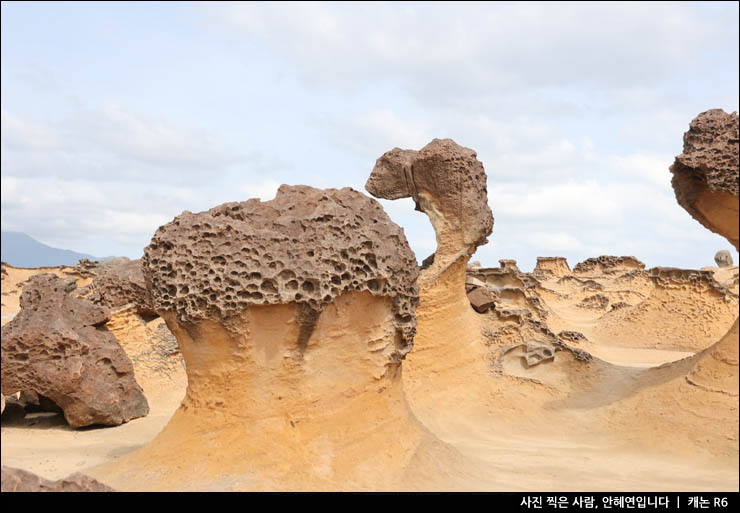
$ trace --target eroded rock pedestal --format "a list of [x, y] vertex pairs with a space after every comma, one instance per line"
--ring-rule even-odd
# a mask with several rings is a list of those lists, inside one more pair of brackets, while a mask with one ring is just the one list
[[[670, 169], [673, 174], [672, 184], [679, 204], [708, 229], [725, 237], [737, 250], [740, 246], [739, 227], [738, 181], [740, 177], [738, 162], [739, 129], [737, 113], [728, 114], [719, 108], [700, 113], [690, 124], [689, 129], [684, 135], [684, 149], [682, 154], [678, 155]], [[707, 391], [728, 396], [734, 398], [734, 438], [736, 447], [738, 438], [737, 403], [739, 382], [738, 361], [738, 320], [730, 331], [716, 344], [704, 352], [686, 378], [687, 382]]]
[[[478, 246], [484, 244], [493, 227], [493, 216], [487, 202], [486, 174], [474, 151], [458, 145], [450, 139], [435, 139], [419, 151], [394, 149], [379, 157], [365, 187], [374, 196], [388, 199], [411, 197], [416, 201], [418, 209], [426, 213], [436, 233], [437, 251], [423, 264], [420, 279], [420, 303], [417, 314], [419, 324], [414, 349], [406, 361], [405, 374], [408, 395], [415, 412], [421, 415], [436, 408], [459, 412], [464, 403], [479, 402], [478, 393], [469, 393], [471, 386], [486, 386], [485, 381], [490, 372], [487, 351], [482, 339], [482, 316], [474, 310], [466, 294], [466, 275], [468, 260]], [[481, 298], [481, 306], [492, 297]]]
[[412, 347], [418, 298], [416, 262], [401, 229], [393, 224], [377, 202], [351, 189], [319, 190], [303, 186], [281, 186], [274, 201], [229, 203], [198, 214], [186, 212], [158, 230], [144, 254], [144, 271], [154, 306], [176, 336], [186, 365], [188, 385], [185, 399], [165, 429], [149, 445], [110, 464], [91, 470], [91, 474], [121, 490], [394, 490], [424, 487], [433, 489], [453, 485], [444, 481], [442, 468], [452, 465], [457, 453], [428, 433], [409, 412], [402, 390], [401, 361]]

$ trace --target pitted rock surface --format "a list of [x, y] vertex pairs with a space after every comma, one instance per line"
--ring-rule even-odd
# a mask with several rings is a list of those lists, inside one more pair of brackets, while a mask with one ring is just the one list
[[712, 271], [706, 270], [700, 270], [684, 269], [669, 267], [663, 267], [659, 266], [648, 270], [649, 276], [656, 285], [665, 285], [681, 283], [690, 284], [696, 286], [703, 286], [709, 288], [714, 289], [723, 294], [731, 293], [717, 282]]
[[297, 303], [302, 310], [302, 323], [310, 330], [322, 308], [347, 291], [367, 291], [374, 295], [392, 297], [396, 326], [409, 351], [415, 333], [418, 296], [416, 261], [402, 229], [392, 222], [378, 202], [351, 188], [322, 190], [304, 186], [281, 185], [274, 200], [265, 202], [255, 199], [224, 204], [207, 211], [195, 214], [187, 211], [157, 230], [142, 259], [144, 273], [156, 313], [175, 312], [179, 323], [192, 323], [206, 319], [224, 320], [241, 313], [250, 305]]
[[719, 250], [715, 255], [714, 260], [718, 267], [723, 268], [729, 267], [733, 266], [733, 261], [732, 256], [729, 251], [725, 250]]
[[74, 281], [63, 280], [51, 273], [32, 276], [23, 290], [20, 300], [21, 311], [2, 329], [2, 393], [6, 395], [21, 391], [31, 391], [48, 398], [63, 409], [65, 417], [72, 428], [96, 424], [117, 425], [147, 414], [149, 410], [146, 398], [135, 380], [133, 365], [115, 337], [103, 324], [111, 318], [108, 309], [74, 297], [69, 292], [74, 289]]
[[487, 242], [487, 237], [493, 230], [493, 216], [487, 201], [486, 173], [474, 150], [460, 146], [450, 139], [435, 139], [418, 151], [395, 148], [379, 158], [365, 186], [366, 190], [374, 196], [386, 199], [413, 198], [417, 205], [417, 209], [425, 212], [430, 218], [440, 240], [440, 216], [444, 219], [445, 229], [461, 235], [461, 242], [470, 249], [469, 254], [477, 247]]
[[0, 488], [2, 492], [115, 492], [115, 490], [82, 473], [75, 473], [70, 475], [65, 478], [54, 481], [47, 480], [31, 472], [16, 468], [6, 466], [2, 466], [0, 473]]
[[737, 111], [729, 115], [720, 109], [712, 109], [700, 114], [692, 121], [683, 139], [684, 145], [683, 152], [677, 156], [670, 169], [673, 174], [672, 184], [678, 202], [695, 219], [710, 230], [725, 237], [738, 249], [739, 245], [738, 226], [738, 183], [740, 172], [738, 164], [739, 146], [739, 128]]
[[94, 302], [112, 308], [117, 308], [131, 303], [138, 314], [143, 315], [149, 315], [154, 313], [152, 308], [150, 295], [147, 289], [143, 273], [141, 260], [129, 260], [104, 268], [102, 273], [95, 277], [92, 284], [92, 293], [88, 298]]
[[617, 268], [621, 267], [641, 269], [645, 269], [645, 264], [633, 256], [623, 256], [619, 257], [615, 256], [600, 256], [595, 258], [589, 258], [579, 263], [573, 268], [573, 272], [578, 273], [582, 273], [601, 270]]
[[689, 129], [684, 135], [683, 139], [684, 145], [683, 152], [675, 158], [673, 172], [689, 171], [701, 178], [711, 191], [724, 192], [734, 196], [739, 196], [738, 176], [739, 134], [738, 116], [737, 111], [729, 114], [720, 109], [712, 109], [698, 115], [690, 124]]

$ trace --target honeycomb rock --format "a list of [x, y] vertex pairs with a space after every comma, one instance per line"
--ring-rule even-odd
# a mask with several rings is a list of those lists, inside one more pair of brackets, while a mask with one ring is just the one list
[[301, 310], [302, 341], [306, 342], [322, 309], [347, 291], [367, 291], [373, 295], [392, 297], [395, 327], [405, 342], [406, 352], [410, 350], [416, 326], [415, 310], [418, 303], [417, 268], [415, 257], [406, 240], [403, 230], [390, 220], [378, 202], [350, 188], [321, 190], [305, 186], [282, 185], [272, 201], [262, 202], [257, 199], [223, 204], [208, 211], [195, 214], [187, 211], [157, 230], [142, 259], [144, 275], [150, 291], [154, 310], [158, 313], [174, 312], [179, 324], [192, 324], [204, 320], [222, 321], [242, 313], [248, 306], [296, 303]]
[[74, 297], [70, 293], [75, 287], [74, 277], [63, 280], [52, 274], [39, 274], [31, 277], [23, 290], [20, 300], [21, 310], [2, 330], [2, 393], [6, 395], [22, 391], [31, 391], [48, 398], [61, 408], [70, 426], [79, 427], [98, 424], [117, 425], [147, 414], [149, 410], [148, 403], [134, 377], [133, 365], [113, 334], [103, 325], [111, 318], [108, 309]]
[[437, 249], [434, 262], [430, 269], [431, 275], [438, 275], [461, 257], [469, 258], [477, 247], [487, 242], [487, 237], [493, 230], [493, 216], [487, 201], [486, 175], [482, 163], [478, 161], [476, 151], [460, 146], [450, 139], [435, 139], [419, 151], [395, 148], [380, 157], [366, 183], [366, 190], [374, 196], [387, 199], [413, 197], [418, 209], [427, 214], [435, 230], [437, 241]]
[[94, 302], [112, 308], [117, 308], [130, 303], [139, 315], [150, 315], [154, 313], [142, 270], [141, 260], [136, 260], [129, 260], [101, 269], [101, 273], [94, 278], [92, 285], [93, 292], [88, 298]]
[[684, 145], [683, 152], [677, 156], [670, 169], [673, 174], [672, 184], [678, 202], [693, 217], [708, 229], [725, 237], [738, 249], [739, 245], [738, 236], [738, 180], [739, 176], [738, 157], [738, 113], [727, 114], [722, 109], [712, 109], [700, 114], [692, 121], [683, 139]]
[[609, 270], [614, 269], [626, 269], [630, 270], [637, 269], [645, 269], [645, 264], [633, 256], [600, 256], [595, 258], [589, 258], [584, 261], [579, 263], [573, 268], [573, 272], [580, 273]]

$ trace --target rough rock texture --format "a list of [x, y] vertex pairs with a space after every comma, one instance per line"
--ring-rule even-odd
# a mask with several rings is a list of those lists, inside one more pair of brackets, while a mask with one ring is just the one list
[[306, 341], [321, 310], [343, 293], [351, 291], [367, 291], [376, 296], [387, 296], [393, 299], [394, 321], [404, 343], [395, 356], [400, 359], [411, 347], [416, 325], [415, 313], [418, 297], [416, 261], [402, 230], [389, 219], [379, 203], [350, 188], [320, 190], [305, 186], [282, 185], [273, 200], [265, 202], [255, 199], [224, 204], [197, 215], [187, 211], [157, 230], [143, 257], [144, 272], [150, 291], [155, 312], [175, 312], [179, 323], [192, 323], [207, 319], [223, 320], [243, 312], [248, 306], [298, 303], [302, 312], [301, 344]]
[[496, 298], [487, 288], [478, 286], [466, 293], [472, 307], [479, 313], [484, 313], [490, 309], [496, 303]]
[[91, 286], [92, 290], [89, 299], [96, 303], [112, 308], [117, 308], [130, 303], [139, 315], [150, 315], [154, 313], [142, 270], [141, 260], [130, 260], [104, 268], [103, 272], [95, 277]]
[[392, 490], [404, 487], [421, 472], [447, 483], [455, 454], [420, 425], [408, 408], [403, 391], [401, 361], [411, 347], [416, 321], [418, 266], [401, 229], [390, 220], [378, 202], [350, 188], [326, 190], [283, 185], [271, 201], [252, 200], [226, 204], [198, 214], [185, 212], [156, 232], [142, 259], [154, 306], [177, 339], [187, 372], [187, 390], [183, 402], [160, 434], [146, 446], [89, 472], [120, 490]]
[[458, 145], [450, 139], [435, 139], [419, 151], [394, 149], [386, 153], [378, 159], [365, 187], [374, 196], [387, 199], [413, 197], [418, 209], [427, 214], [435, 230], [437, 241], [437, 249], [433, 265], [422, 276], [422, 281], [428, 276], [433, 280], [462, 256], [467, 260], [477, 247], [485, 243], [493, 227], [493, 216], [487, 202], [486, 174], [474, 151]]
[[74, 297], [68, 293], [76, 287], [74, 279], [63, 280], [51, 274], [34, 275], [25, 287], [20, 299], [21, 310], [16, 317], [2, 328], [2, 393], [6, 395], [20, 391], [32, 391], [48, 398], [64, 410], [65, 417], [72, 428], [96, 424], [117, 425], [147, 414], [149, 410], [146, 399], [134, 378], [132, 363], [115, 338], [103, 325], [110, 317], [108, 309]]
[[51, 481], [40, 477], [28, 471], [16, 468], [6, 466], [2, 466], [0, 477], [0, 488], [2, 492], [115, 492], [115, 490], [82, 473], [75, 473], [56, 481]]
[[532, 274], [542, 276], [552, 275], [557, 276], [564, 276], [571, 273], [571, 270], [567, 262], [567, 259], [563, 257], [537, 257], [537, 262]]
[[732, 256], [729, 251], [725, 250], [719, 250], [715, 255], [714, 260], [718, 267], [723, 268], [729, 267], [733, 266], [733, 261]]
[[520, 272], [520, 271], [517, 265], [517, 261], [512, 259], [501, 259], [503, 260], [499, 260], [500, 268], [506, 270], [514, 271], [516, 272]]
[[605, 272], [612, 269], [645, 269], [645, 264], [633, 256], [601, 256], [594, 258], [589, 258], [584, 261], [577, 264], [573, 269], [573, 273], [598, 272]]
[[738, 113], [727, 114], [722, 109], [712, 109], [698, 115], [689, 125], [689, 129], [684, 135], [684, 144], [683, 153], [677, 156], [670, 169], [673, 174], [672, 184], [679, 204], [684, 208], [698, 221], [710, 230], [726, 237], [739, 250], [738, 224], [738, 175]]

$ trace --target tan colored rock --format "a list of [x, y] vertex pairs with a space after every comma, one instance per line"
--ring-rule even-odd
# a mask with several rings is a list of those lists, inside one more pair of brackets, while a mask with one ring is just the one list
[[539, 275], [546, 276], [550, 275], [555, 276], [565, 276], [571, 273], [571, 270], [565, 257], [537, 257], [537, 261], [536, 266], [532, 273], [536, 276]]
[[52, 481], [42, 478], [31, 472], [16, 468], [9, 467], [3, 465], [1, 469], [0, 488], [2, 492], [115, 492], [115, 490], [82, 473], [75, 473], [56, 481]]
[[163, 431], [149, 445], [90, 472], [122, 490], [395, 490], [418, 486], [420, 472], [433, 490], [446, 485], [454, 451], [427, 432], [410, 413], [403, 395], [400, 362], [411, 347], [416, 320], [418, 266], [401, 229], [391, 221], [377, 202], [350, 188], [321, 190], [303, 186], [281, 186], [274, 200], [226, 204], [198, 214], [186, 212], [158, 230], [144, 253], [144, 272], [155, 307], [177, 339], [189, 379], [185, 399]]
[[519, 268], [518, 268], [516, 260], [510, 259], [501, 259], [503, 260], [499, 260], [500, 268], [509, 271], [520, 272]]
[[22, 391], [31, 391], [48, 398], [64, 410], [65, 417], [72, 428], [96, 424], [116, 425], [147, 414], [149, 410], [146, 399], [134, 378], [132, 363], [115, 338], [103, 325], [111, 316], [107, 309], [76, 298], [68, 293], [76, 287], [74, 279], [63, 280], [51, 274], [34, 275], [24, 288], [20, 300], [21, 312], [2, 328], [2, 393], [6, 395]]
[[600, 273], [618, 270], [619, 271], [639, 269], [644, 269], [646, 265], [633, 256], [623, 256], [619, 257], [613, 256], [601, 256], [594, 258], [590, 258], [577, 264], [573, 269], [573, 273], [601, 272]]

